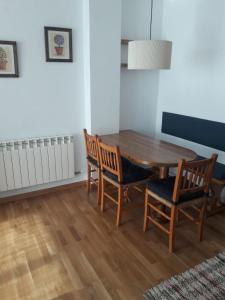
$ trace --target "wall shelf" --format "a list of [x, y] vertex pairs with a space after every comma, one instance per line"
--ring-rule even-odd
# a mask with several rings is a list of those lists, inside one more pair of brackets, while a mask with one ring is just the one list
[[128, 64], [126, 63], [121, 63], [121, 68], [128, 68]]
[[[121, 56], [124, 57], [125, 62], [121, 62], [121, 68], [126, 69], [128, 68], [128, 65], [126, 61], [127, 61], [128, 50], [127, 49], [129, 48], [127, 48], [129, 42], [133, 40], [127, 39], [121, 39], [121, 47], [122, 45], [121, 50], [122, 52], [120, 53], [124, 54]], [[127, 47], [123, 47], [124, 46], [125, 46]]]
[[128, 43], [132, 40], [126, 39], [121, 39], [121, 45], [128, 45]]

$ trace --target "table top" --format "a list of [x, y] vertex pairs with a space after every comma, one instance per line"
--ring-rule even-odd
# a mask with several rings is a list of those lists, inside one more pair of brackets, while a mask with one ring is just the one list
[[100, 137], [104, 143], [112, 145], [116, 145], [120, 147], [120, 151], [122, 156], [139, 164], [160, 167], [176, 167], [180, 159], [185, 159], [186, 161], [190, 161], [195, 159], [197, 155], [195, 152], [189, 149], [164, 141], [130, 130], [121, 131], [117, 134], [104, 135]]

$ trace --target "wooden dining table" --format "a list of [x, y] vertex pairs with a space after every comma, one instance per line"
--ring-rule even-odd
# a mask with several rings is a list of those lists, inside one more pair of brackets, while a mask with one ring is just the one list
[[112, 145], [116, 145], [120, 147], [120, 151], [122, 156], [134, 162], [134, 163], [148, 167], [154, 167], [159, 169], [159, 174], [160, 178], [165, 178], [168, 176], [169, 168], [173, 167], [177, 167], [179, 160], [184, 159], [187, 161], [191, 161], [195, 159], [197, 155], [194, 151], [165, 141], [161, 140], [136, 132], [132, 130], [124, 130], [116, 134], [102, 135], [100, 138], [104, 143]]

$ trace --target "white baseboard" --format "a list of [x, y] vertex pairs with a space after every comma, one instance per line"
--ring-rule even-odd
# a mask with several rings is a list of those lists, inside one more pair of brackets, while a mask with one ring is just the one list
[[86, 173], [80, 173], [73, 178], [61, 181], [58, 181], [46, 184], [38, 185], [31, 187], [14, 190], [0, 193], [0, 198], [3, 198], [18, 195], [22, 194], [46, 189], [63, 185], [79, 182], [83, 181], [87, 179], [87, 177]]

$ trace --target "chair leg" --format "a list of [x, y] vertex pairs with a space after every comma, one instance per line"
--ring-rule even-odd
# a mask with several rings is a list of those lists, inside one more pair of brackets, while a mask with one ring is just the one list
[[98, 191], [97, 198], [98, 196], [97, 202], [99, 207], [101, 204], [101, 171], [102, 170], [98, 169]]
[[169, 232], [169, 253], [173, 253], [175, 244], [174, 242], [175, 228], [176, 216], [177, 212], [177, 208], [174, 206], [172, 206], [171, 209], [171, 216]]
[[101, 176], [101, 211], [104, 212], [105, 208], [105, 201], [104, 197], [105, 199], [104, 195], [105, 189], [105, 185], [104, 181], [105, 183], [103, 176]]
[[198, 237], [200, 242], [202, 241], [203, 237], [203, 229], [206, 215], [207, 201], [208, 200], [204, 199], [204, 202], [200, 212], [199, 220], [198, 231]]
[[148, 194], [146, 189], [145, 196], [145, 205], [144, 216], [144, 220], [143, 231], [145, 232], [147, 231], [149, 222], [147, 221], [149, 221], [148, 216], [149, 209], [148, 206]]
[[118, 191], [118, 200], [117, 215], [116, 225], [119, 226], [121, 222], [122, 214], [123, 198], [123, 187], [121, 186], [119, 186]]
[[87, 190], [88, 194], [90, 194], [91, 186], [91, 178], [90, 180], [91, 174], [91, 167], [88, 162], [87, 167], [88, 178], [87, 185]]

